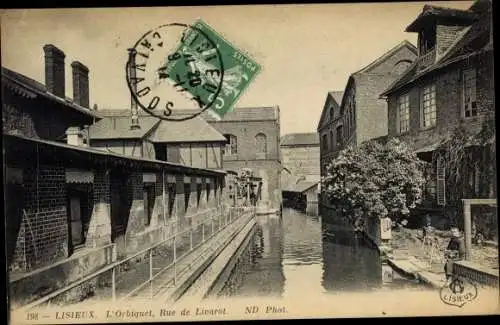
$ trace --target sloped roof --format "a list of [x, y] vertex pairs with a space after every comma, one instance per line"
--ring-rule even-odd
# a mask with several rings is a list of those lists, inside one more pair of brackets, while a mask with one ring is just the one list
[[91, 126], [89, 130], [91, 139], [141, 139], [147, 136], [152, 142], [227, 142], [226, 138], [207, 122], [200, 117], [196, 117], [183, 121], [166, 121], [152, 116], [139, 109], [139, 129], [130, 129], [131, 123], [130, 110], [121, 110], [106, 110], [102, 112], [103, 119]]
[[[234, 108], [233, 111], [226, 113], [220, 121], [241, 121], [264, 120], [279, 120], [279, 107], [242, 107], [240, 108]], [[130, 109], [101, 109], [98, 111], [101, 116], [130, 116]], [[178, 116], [189, 115], [200, 111], [199, 110], [191, 109], [176, 109], [172, 111], [172, 116]], [[198, 115], [207, 121], [216, 121], [218, 120], [214, 117], [207, 110]], [[138, 110], [139, 116], [152, 116], [140, 108]]]
[[[376, 59], [372, 62], [361, 69], [353, 73], [353, 75], [355, 75], [368, 72], [377, 66], [385, 61], [393, 55], [398, 51], [404, 47], [406, 47], [416, 54], [419, 53], [417, 49], [412, 43], [407, 40], [404, 40], [392, 48]], [[339, 104], [341, 104], [340, 101]]]
[[24, 75], [4, 67], [2, 67], [2, 84], [6, 86], [21, 95], [30, 98], [34, 98], [38, 95], [58, 103], [73, 110], [93, 118], [99, 118], [98, 114], [91, 110], [75, 103], [70, 98], [61, 98], [47, 91], [47, 89], [45, 85], [35, 80]]
[[139, 118], [139, 124], [140, 128], [136, 129], [130, 129], [131, 119], [127, 116], [116, 116], [114, 117], [105, 117], [99, 121], [93, 124], [89, 128], [89, 134], [91, 139], [142, 139], [161, 121], [156, 118], [148, 116], [143, 116]]
[[330, 91], [329, 93], [340, 107], [342, 100], [344, 92], [345, 91]]
[[306, 181], [301, 181], [303, 182], [295, 183], [292, 182], [282, 189], [282, 191], [291, 192], [302, 193], [306, 191], [312, 187], [318, 185], [319, 181], [312, 182]]
[[280, 145], [283, 146], [306, 145], [319, 145], [319, 136], [318, 134], [314, 132], [315, 133], [299, 133], [287, 134], [281, 137], [280, 141]]
[[213, 127], [208, 123], [199, 117], [195, 117], [184, 121], [168, 121], [162, 120], [151, 134], [149, 137], [153, 142], [169, 142], [167, 143], [176, 142], [225, 142], [228, 140]]
[[[384, 62], [400, 50], [405, 47], [412, 51], [413, 53], [417, 54], [418, 52], [417, 48], [413, 44], [407, 40], [404, 40], [389, 50], [372, 62], [359, 70], [351, 74], [348, 79], [345, 89], [341, 97], [338, 102], [338, 106], [342, 107], [345, 94], [348, 88], [351, 87], [352, 83], [356, 83], [364, 79], [369, 78], [370, 71], [380, 64]], [[392, 76], [385, 75], [380, 75], [379, 78], [392, 78]]]
[[431, 5], [424, 5], [422, 12], [419, 15], [406, 29], [407, 32], [417, 32], [424, 26], [439, 18], [443, 19], [444, 18], [448, 20], [456, 23], [460, 23], [465, 24], [470, 23], [474, 19], [474, 15], [471, 11], [451, 8], [442, 7]]
[[341, 100], [343, 95], [343, 91], [328, 91], [327, 95], [321, 115], [318, 124], [317, 129], [319, 130], [324, 123], [325, 120], [328, 115], [327, 112], [329, 110], [330, 106], [327, 105], [330, 99], [334, 100], [332, 101], [334, 109], [338, 109], [340, 108]]
[[474, 23], [462, 33], [458, 37], [454, 44], [439, 58], [437, 62], [422, 70], [418, 71], [417, 61], [398, 79], [393, 82], [380, 96], [386, 96], [394, 91], [419, 79], [423, 76], [427, 74], [469, 57], [492, 49], [490, 41], [491, 16], [487, 10], [478, 17]]

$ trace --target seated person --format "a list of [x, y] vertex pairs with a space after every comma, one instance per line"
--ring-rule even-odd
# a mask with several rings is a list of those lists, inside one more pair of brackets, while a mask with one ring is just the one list
[[465, 246], [464, 241], [462, 237], [458, 228], [452, 226], [451, 231], [452, 236], [445, 251], [445, 256], [446, 262], [444, 268], [447, 281], [453, 274], [453, 262], [461, 260], [465, 257]]

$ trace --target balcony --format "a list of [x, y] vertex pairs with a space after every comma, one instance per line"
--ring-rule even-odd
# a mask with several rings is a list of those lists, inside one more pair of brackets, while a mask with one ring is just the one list
[[418, 61], [418, 66], [420, 70], [424, 69], [431, 65], [435, 63], [436, 57], [436, 49], [434, 46], [434, 48], [430, 50], [426, 53], [419, 56]]

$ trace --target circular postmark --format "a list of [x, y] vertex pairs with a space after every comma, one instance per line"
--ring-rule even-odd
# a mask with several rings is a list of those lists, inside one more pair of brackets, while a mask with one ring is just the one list
[[158, 27], [144, 34], [129, 51], [129, 56], [126, 66], [126, 77], [133, 103], [152, 116], [169, 121], [182, 121], [196, 117], [211, 107], [217, 99], [222, 89], [224, 74], [223, 60], [217, 44], [206, 32], [196, 26], [180, 23], [170, 23]]

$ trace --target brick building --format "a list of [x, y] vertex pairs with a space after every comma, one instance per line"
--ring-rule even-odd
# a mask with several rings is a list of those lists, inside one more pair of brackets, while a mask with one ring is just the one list
[[[494, 150], [495, 143], [494, 110], [494, 93], [491, 1], [480, 0], [475, 2], [468, 10], [461, 10], [425, 5], [421, 13], [407, 28], [407, 32], [418, 33], [419, 45], [419, 57], [408, 71], [392, 84], [382, 95], [388, 102], [388, 129], [389, 137], [399, 137], [413, 146], [421, 159], [428, 162], [424, 207], [433, 208], [443, 208], [454, 204], [458, 198], [496, 198], [496, 168]], [[448, 157], [445, 148], [451, 139], [457, 139], [457, 126], [471, 138], [463, 144], [464, 154], [468, 158], [461, 161], [461, 166], [452, 166], [453, 161]]]
[[[217, 120], [206, 111], [199, 115], [227, 139], [223, 154], [223, 160], [224, 170], [239, 173], [245, 168], [251, 169], [255, 177], [261, 178], [262, 182], [261, 195], [261, 201], [273, 208], [278, 208], [281, 203], [281, 172], [282, 168], [280, 154], [280, 116], [279, 107], [250, 107], [236, 108], [232, 111], [225, 114], [221, 120]], [[183, 110], [184, 114], [190, 110]], [[176, 114], [183, 114], [181, 111]]]
[[45, 46], [45, 85], [7, 69], [2, 69], [4, 162], [7, 263], [9, 271], [10, 306], [28, 303], [96, 271], [114, 261], [157, 243], [174, 229], [181, 229], [222, 209], [225, 172], [215, 168], [211, 169], [188, 166], [157, 159], [149, 155], [152, 151], [139, 149], [140, 155], [132, 151], [115, 152], [89, 146], [88, 135], [85, 126], [102, 119], [88, 108], [88, 69], [80, 63], [73, 64], [73, 100], [66, 98], [64, 88], [64, 53], [52, 45]]
[[287, 171], [283, 172], [283, 176], [288, 175], [295, 177], [303, 177], [309, 180], [312, 178], [315, 180], [319, 180], [320, 171], [319, 164], [319, 157], [320, 151], [318, 133], [295, 133], [293, 134], [288, 134], [281, 137], [280, 145], [281, 155], [281, 161], [283, 166]]
[[407, 41], [403, 41], [367, 66], [350, 75], [345, 88], [342, 92], [336, 91], [328, 93], [318, 126], [317, 131], [319, 135], [320, 145], [321, 176], [324, 176], [327, 164], [344, 148], [349, 145], [357, 145], [365, 141], [387, 134], [387, 103], [378, 96], [413, 63], [417, 55], [416, 47]]

